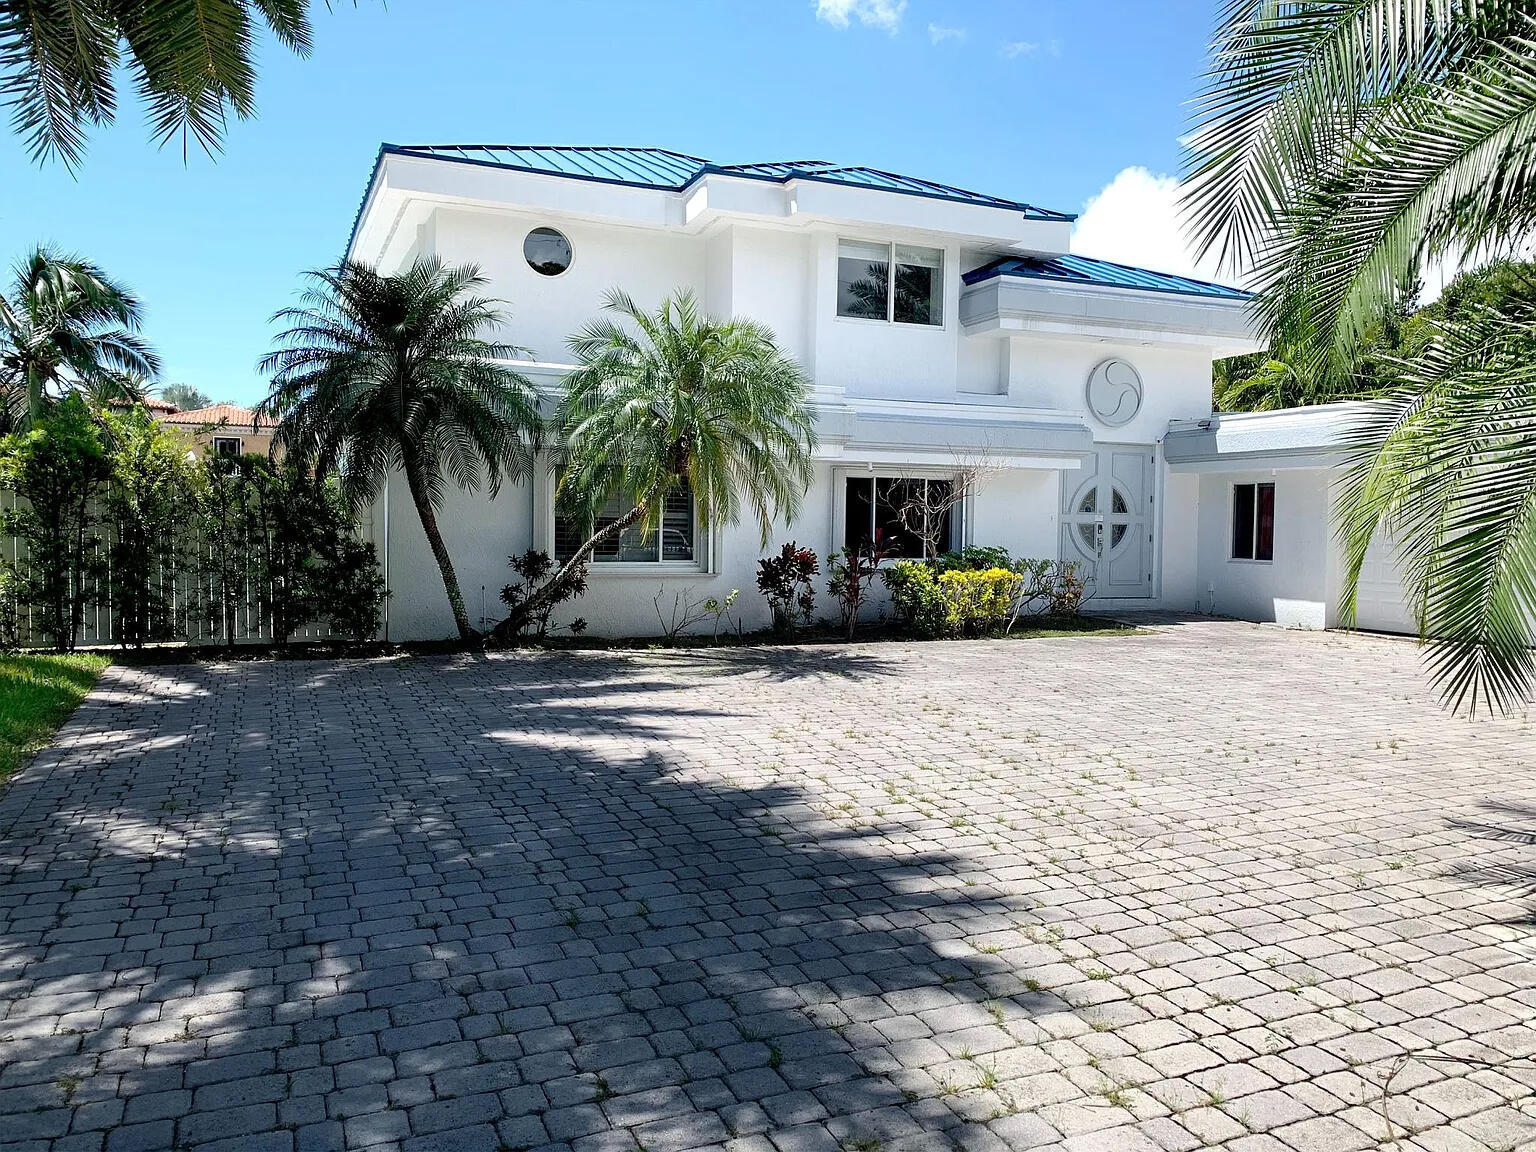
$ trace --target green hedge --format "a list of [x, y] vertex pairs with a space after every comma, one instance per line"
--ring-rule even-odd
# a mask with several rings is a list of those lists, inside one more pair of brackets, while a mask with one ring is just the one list
[[988, 634], [1002, 629], [1008, 621], [1021, 579], [1018, 573], [1002, 567], [960, 568], [938, 571], [932, 565], [918, 561], [901, 561], [881, 571], [891, 595], [893, 608], [900, 622], [915, 635], [926, 638]]

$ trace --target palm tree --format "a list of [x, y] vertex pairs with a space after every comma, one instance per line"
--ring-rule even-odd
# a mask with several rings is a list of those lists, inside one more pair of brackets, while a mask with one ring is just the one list
[[295, 460], [312, 463], [322, 471], [339, 468], [342, 492], [353, 508], [373, 501], [391, 470], [401, 470], [441, 575], [461, 641], [476, 638], [436, 516], [449, 485], [475, 489], [485, 477], [494, 495], [503, 479], [528, 476], [540, 429], [537, 394], [526, 377], [499, 362], [526, 354], [521, 348], [482, 337], [505, 320], [497, 301], [471, 293], [486, 282], [474, 265], [447, 267], [437, 258], [422, 258], [402, 274], [389, 276], [352, 261], [307, 274], [311, 282], [298, 307], [281, 310], [273, 320], [289, 325], [260, 369], [273, 375], [273, 388], [260, 411], [280, 421], [274, 439]]
[[304, 57], [310, 50], [308, 0], [221, 0], [216, 4], [165, 3], [161, 0], [73, 0], [69, 2], [0, 2], [0, 100], [13, 109], [13, 127], [25, 136], [34, 160], [58, 156], [72, 169], [82, 160], [89, 128], [113, 122], [117, 106], [116, 73], [120, 64], [145, 104], [156, 142], [191, 135], [210, 153], [218, 149], [229, 113], [247, 119], [254, 111], [255, 16], [286, 46]]
[[173, 383], [160, 388], [161, 398], [181, 411], [192, 411], [210, 406], [212, 401], [208, 394], [194, 386], [184, 383]]
[[758, 521], [765, 545], [774, 521], [792, 519], [813, 476], [810, 460], [815, 441], [807, 378], [797, 364], [779, 349], [770, 330], [746, 318], [721, 321], [703, 315], [692, 292], [680, 289], [650, 313], [621, 291], [613, 290], [603, 305], [616, 319], [597, 319], [568, 341], [578, 368], [566, 376], [558, 417], [562, 433], [556, 496], [562, 505], [595, 523], [596, 511], [615, 496], [634, 501], [628, 511], [601, 526], [495, 630], [500, 639], [514, 634], [541, 611], [600, 545], [638, 524], [647, 535], [658, 531], [667, 494], [685, 485], [696, 501], [701, 530], [738, 520], [745, 509]]
[[159, 360], [137, 335], [141, 319], [141, 305], [128, 289], [90, 263], [39, 246], [15, 265], [10, 294], [0, 296], [0, 427], [11, 431], [39, 420], [48, 401], [69, 392], [85, 392], [93, 402], [141, 399], [142, 381], [158, 372]]
[[[1426, 261], [1508, 249], [1536, 224], [1536, 5], [1527, 0], [1331, 0], [1327, 3], [1276, 4], [1269, 0], [1227, 0], [1191, 141], [1186, 208], [1202, 248], [1251, 271], [1258, 317], [1270, 336], [1305, 358], [1291, 363], [1313, 380], [1348, 381], [1371, 330], [1410, 294]], [[1403, 559], [1436, 679], [1452, 704], [1508, 706], [1530, 693], [1533, 669], [1527, 652], [1536, 626], [1536, 409], [1528, 376], [1511, 352], [1536, 325], [1536, 312], [1516, 311], [1442, 328], [1429, 347], [1398, 363], [1398, 390], [1371, 405], [1349, 439], [1353, 469], [1337, 513], [1350, 560], [1345, 601], [1347, 616], [1366, 546], [1377, 532], [1387, 532]]]

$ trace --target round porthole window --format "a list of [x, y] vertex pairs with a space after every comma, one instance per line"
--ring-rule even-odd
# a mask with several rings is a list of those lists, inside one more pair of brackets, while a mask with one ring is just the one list
[[547, 227], [538, 227], [528, 233], [523, 246], [524, 256], [529, 266], [536, 272], [545, 276], [558, 276], [569, 268], [572, 261], [572, 249], [569, 240], [557, 230]]

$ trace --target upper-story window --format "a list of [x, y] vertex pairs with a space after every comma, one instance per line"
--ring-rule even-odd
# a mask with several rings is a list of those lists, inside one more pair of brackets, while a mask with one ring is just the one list
[[943, 250], [907, 245], [841, 240], [839, 244], [837, 310], [838, 316], [932, 326], [942, 325], [943, 275]]
[[545, 276], [558, 276], [568, 269], [572, 261], [572, 248], [568, 239], [557, 230], [549, 227], [537, 227], [528, 233], [524, 241], [524, 256], [529, 266], [536, 272]]
[[243, 449], [243, 440], [239, 437], [227, 437], [219, 436], [213, 438], [212, 443], [214, 454], [218, 456], [233, 457], [241, 456]]

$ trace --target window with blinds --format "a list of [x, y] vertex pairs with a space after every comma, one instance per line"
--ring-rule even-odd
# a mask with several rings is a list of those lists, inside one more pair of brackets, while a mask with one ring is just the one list
[[[691, 491], [684, 485], [673, 490], [665, 499], [659, 533], [646, 534], [639, 525], [634, 525], [602, 543], [592, 554], [592, 563], [629, 563], [690, 562], [696, 560], [696, 511]], [[570, 557], [592, 533], [617, 520], [635, 504], [633, 496], [627, 494], [610, 498], [592, 522], [580, 517], [557, 515], [555, 519], [555, 542], [556, 560], [562, 561]]]

